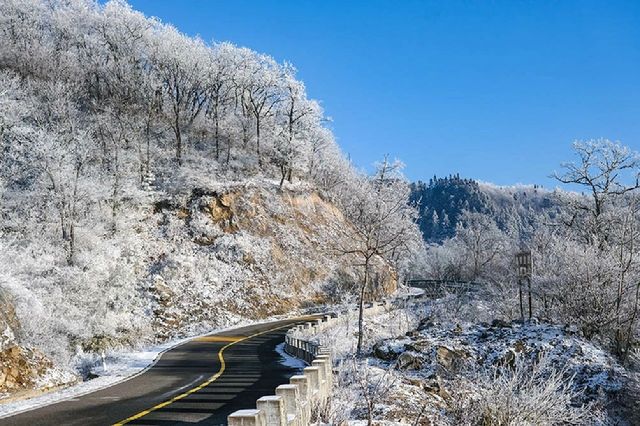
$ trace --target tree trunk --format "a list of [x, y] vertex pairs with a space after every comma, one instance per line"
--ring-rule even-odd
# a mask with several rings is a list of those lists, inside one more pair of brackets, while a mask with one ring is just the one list
[[150, 121], [150, 117], [147, 122], [145, 130], [146, 146], [145, 172], [146, 176], [149, 176], [150, 172], [150, 125], [151, 127]]
[[75, 252], [75, 228], [73, 222], [71, 222], [69, 226], [69, 238], [68, 243], [67, 264], [69, 265], [73, 265], [73, 261]]
[[215, 126], [215, 143], [216, 157], [216, 161], [219, 161], [220, 150], [219, 147], [219, 120], [216, 111]]
[[179, 165], [183, 164], [182, 163], [182, 139], [180, 127], [178, 121], [178, 117], [176, 116], [174, 131], [176, 138], [176, 159]]
[[622, 353], [622, 358], [624, 362], [628, 356], [630, 352], [633, 341], [633, 329], [637, 319], [640, 305], [640, 283], [636, 283], [635, 298], [633, 311], [628, 325], [627, 336], [625, 347]]
[[262, 167], [262, 163], [260, 149], [260, 121], [259, 116], [256, 116], [256, 152], [258, 160], [258, 164], [260, 168]]
[[279, 185], [279, 188], [282, 189], [286, 176], [286, 167], [283, 165], [281, 165], [280, 168], [281, 173], [281, 177]]
[[118, 148], [115, 144], [114, 153], [114, 170], [113, 175], [114, 179], [112, 191], [112, 236], [117, 232], [117, 227], [119, 208], [119, 199], [120, 186], [119, 163]]
[[364, 317], [364, 298], [367, 286], [368, 286], [369, 270], [369, 257], [365, 261], [365, 268], [363, 285], [362, 285], [359, 298], [360, 298], [359, 303], [358, 335], [357, 350], [357, 356], [361, 356], [362, 352], [363, 333]]
[[523, 301], [522, 286], [522, 282], [519, 278], [518, 282], [519, 294], [519, 299], [520, 313], [521, 321], [524, 322], [524, 310]]
[[531, 279], [530, 277], [527, 279], [528, 283], [528, 300], [529, 316], [530, 321], [532, 317], [532, 298], [531, 283]]

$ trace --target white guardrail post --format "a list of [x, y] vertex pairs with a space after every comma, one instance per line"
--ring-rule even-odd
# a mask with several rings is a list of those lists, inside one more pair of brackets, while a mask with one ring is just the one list
[[260, 410], [256, 409], [243, 409], [235, 412], [228, 416], [228, 426], [267, 426], [267, 424], [263, 414]]
[[300, 422], [301, 412], [298, 402], [299, 400], [298, 391], [298, 386], [294, 384], [285, 384], [277, 387], [275, 393], [282, 398], [284, 405], [284, 411], [287, 425], [298, 426], [305, 426], [307, 425]]
[[272, 395], [274, 396], [265, 396], [258, 399], [256, 405], [258, 410], [264, 413], [267, 426], [287, 426], [287, 417], [285, 413], [283, 399], [281, 396]]
[[298, 406], [300, 414], [300, 425], [305, 426], [309, 424], [311, 416], [311, 400], [310, 395], [308, 378], [303, 375], [295, 375], [290, 378], [290, 384], [298, 386]]

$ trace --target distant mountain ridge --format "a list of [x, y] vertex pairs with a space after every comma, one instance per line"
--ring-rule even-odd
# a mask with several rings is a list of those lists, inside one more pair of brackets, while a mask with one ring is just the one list
[[465, 211], [487, 214], [494, 220], [500, 229], [511, 234], [529, 234], [536, 222], [542, 220], [553, 220], [558, 214], [557, 190], [550, 191], [538, 185], [499, 186], [467, 178], [461, 178], [459, 173], [440, 178], [435, 176], [427, 182], [419, 181], [411, 184], [411, 201], [417, 208], [419, 212], [418, 222], [425, 241], [429, 243], [439, 243], [454, 236], [460, 215]]

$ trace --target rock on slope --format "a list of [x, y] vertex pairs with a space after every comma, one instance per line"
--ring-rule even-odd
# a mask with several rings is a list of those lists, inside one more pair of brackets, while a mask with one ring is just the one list
[[[339, 228], [350, 226], [337, 208], [313, 191], [303, 189], [279, 191], [274, 187], [247, 185], [233, 185], [217, 189], [193, 189], [189, 195], [155, 202], [153, 218], [158, 223], [155, 231], [156, 245], [160, 250], [152, 262], [152, 291], [156, 292], [158, 301], [156, 315], [164, 323], [160, 330], [179, 328], [187, 322], [220, 318], [256, 318], [285, 313], [295, 309], [326, 301], [333, 283], [346, 276], [356, 282], [358, 271], [351, 267], [352, 259], [338, 256], [335, 247]], [[376, 263], [376, 274], [382, 291], [393, 292], [396, 285], [394, 271], [379, 258]], [[192, 264], [200, 265], [189, 278], [195, 285], [186, 287], [179, 284], [182, 280], [179, 260], [189, 256]]]
[[[429, 417], [436, 422], [448, 422], [452, 419], [446, 415], [457, 407], [464, 407], [465, 411], [470, 411], [474, 406], [473, 402], [488, 392], [483, 386], [495, 380], [504, 372], [513, 371], [520, 362], [525, 376], [531, 373], [533, 363], [538, 363], [540, 377], [543, 382], [558, 372], [570, 387], [573, 397], [568, 408], [590, 404], [595, 409], [606, 406], [610, 398], [621, 390], [623, 370], [611, 356], [581, 338], [569, 328], [546, 324], [520, 324], [516, 322], [507, 323], [496, 319], [491, 325], [486, 324], [449, 328], [427, 319], [423, 321], [417, 329], [400, 338], [383, 340], [374, 346], [373, 355], [385, 364], [392, 365], [401, 372], [406, 388], [397, 387], [394, 399], [387, 408], [389, 415], [400, 415], [408, 408], [403, 406], [402, 399], [405, 392], [418, 392], [423, 394], [423, 401], [427, 401], [425, 420]], [[524, 381], [522, 392], [527, 391]]]
[[74, 377], [55, 367], [51, 361], [42, 353], [35, 349], [19, 346], [15, 336], [19, 326], [14, 307], [6, 292], [0, 292], [0, 398], [11, 394], [24, 393], [30, 390], [46, 390], [61, 385], [75, 382]]

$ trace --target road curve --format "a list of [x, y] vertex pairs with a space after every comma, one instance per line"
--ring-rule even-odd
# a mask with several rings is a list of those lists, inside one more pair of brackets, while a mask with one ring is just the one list
[[273, 394], [276, 387], [286, 382], [296, 371], [279, 363], [280, 356], [274, 348], [283, 341], [286, 330], [303, 321], [298, 318], [238, 328], [194, 339], [165, 352], [154, 365], [142, 374], [110, 387], [76, 398], [67, 400], [0, 420], [0, 425], [57, 425], [226, 425], [227, 415], [238, 409], [255, 407], [255, 400], [262, 396]]

